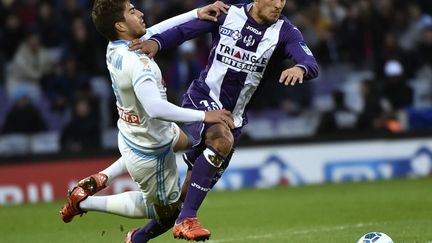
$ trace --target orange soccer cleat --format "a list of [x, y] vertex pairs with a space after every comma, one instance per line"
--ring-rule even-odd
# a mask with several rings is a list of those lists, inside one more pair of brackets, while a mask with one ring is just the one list
[[79, 215], [86, 213], [86, 212], [81, 210], [78, 205], [81, 201], [85, 200], [88, 196], [88, 195], [84, 190], [83, 188], [79, 187], [74, 187], [73, 189], [68, 191], [68, 203], [64, 205], [60, 212], [61, 217], [64, 222], [67, 223], [71, 222], [74, 216]]
[[210, 235], [210, 231], [202, 227], [199, 222], [197, 218], [186, 218], [180, 223], [175, 223], [175, 224], [173, 228], [173, 234], [174, 238], [179, 239], [185, 239], [189, 241], [204, 241], [209, 239], [211, 234]]
[[102, 173], [98, 173], [90, 176], [78, 182], [78, 187], [79, 187], [83, 188], [88, 195], [91, 196], [98, 192], [106, 187], [106, 184], [108, 179], [107, 175], [106, 175]]

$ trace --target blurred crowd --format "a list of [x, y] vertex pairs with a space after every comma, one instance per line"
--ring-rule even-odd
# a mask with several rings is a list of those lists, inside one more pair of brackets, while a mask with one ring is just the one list
[[[251, 105], [251, 115], [258, 118], [268, 116], [269, 110], [286, 119], [312, 118], [317, 120], [308, 135], [345, 132], [352, 134], [366, 131], [396, 133], [432, 130], [432, 0], [360, 0], [356, 1], [340, 0], [287, 0], [284, 13], [302, 32], [307, 43], [320, 64], [321, 74], [319, 79], [300, 86], [281, 89], [277, 81], [281, 69], [293, 64], [289, 60], [266, 75], [263, 88]], [[115, 128], [117, 117], [114, 98], [111, 94], [109, 77], [105, 65], [105, 50], [107, 43], [95, 30], [90, 19], [91, 0], [0, 0], [0, 133], [5, 134], [33, 134], [50, 131], [58, 132], [60, 149], [74, 151], [101, 147], [102, 134], [106, 129]], [[169, 99], [177, 105], [188, 85], [206, 65], [210, 44], [210, 36], [204, 36], [183, 44], [178, 48], [160, 53], [156, 58], [168, 85]], [[168, 18], [212, 2], [207, 0], [137, 0], [131, 2], [144, 12], [147, 27]], [[251, 2], [248, 0], [224, 2], [231, 4]], [[354, 85], [348, 80], [356, 80]]]

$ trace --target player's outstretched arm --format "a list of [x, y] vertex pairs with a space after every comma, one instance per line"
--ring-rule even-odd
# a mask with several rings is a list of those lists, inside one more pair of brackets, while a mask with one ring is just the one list
[[233, 119], [230, 111], [222, 110], [218, 110], [205, 112], [203, 111], [179, 107], [163, 99], [154, 80], [150, 79], [146, 79], [133, 86], [137, 97], [149, 116], [152, 118], [176, 122], [190, 122], [203, 121], [207, 123], [219, 123], [224, 124], [231, 128], [234, 128]]
[[[204, 21], [197, 19], [195, 19], [177, 26], [174, 28], [169, 29], [159, 34], [154, 35], [149, 39], [157, 42], [158, 49], [162, 50], [177, 46], [181, 44], [185, 41], [189, 40], [218, 29], [221, 23], [219, 23], [223, 16], [219, 16], [217, 22], [208, 21]], [[135, 40], [131, 44], [129, 50], [140, 51], [138, 52], [146, 54], [152, 58], [157, 51], [154, 51], [154, 47], [152, 52], [149, 51], [147, 46], [149, 42], [143, 41], [144, 42]]]
[[161, 33], [169, 29], [195, 19], [206, 20], [216, 22], [217, 18], [222, 12], [226, 14], [229, 7], [230, 6], [220, 1], [205, 6], [173, 17], [154, 25], [147, 29], [147, 33], [139, 39], [144, 40], [148, 39], [153, 35]]
[[[221, 13], [227, 14], [227, 10], [230, 6], [220, 1], [216, 1], [215, 3], [207, 5], [197, 10], [197, 14], [199, 19], [217, 22], [217, 17], [219, 17]], [[137, 50], [141, 53], [145, 54], [151, 58], [154, 57], [160, 48], [160, 46], [155, 39], [151, 39], [154, 43], [147, 41], [143, 39], [136, 39], [130, 42], [129, 49], [131, 51], [135, 51]], [[166, 20], [163, 22], [154, 26], [149, 29], [145, 39], [147, 39], [151, 36], [162, 32], [166, 30], [171, 27], [184, 23], [184, 18], [180, 20], [174, 24], [173, 19], [180, 17], [182, 15]]]

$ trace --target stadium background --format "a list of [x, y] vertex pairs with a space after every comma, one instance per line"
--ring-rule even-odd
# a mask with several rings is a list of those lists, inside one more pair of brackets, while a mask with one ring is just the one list
[[[430, 177], [432, 167], [432, 2], [428, 0], [405, 1], [401, 0], [288, 0], [283, 13], [302, 31], [306, 42], [319, 62], [321, 74], [318, 79], [294, 87], [282, 88], [277, 82], [279, 70], [292, 64], [289, 60], [271, 69], [265, 77], [263, 86], [250, 108], [249, 123], [246, 127], [238, 150], [229, 169], [217, 189], [265, 188], [279, 186], [390, 179], [397, 178]], [[64, 198], [66, 190], [79, 179], [108, 165], [118, 157], [117, 146], [116, 109], [104, 58], [106, 43], [95, 30], [89, 18], [92, 1], [81, 0], [49, 1], [27, 0], [1, 0], [0, 8], [0, 205], [49, 202]], [[161, 68], [168, 87], [169, 100], [177, 104], [189, 83], [205, 65], [210, 42], [209, 36], [184, 43], [178, 48], [159, 53], [156, 59]], [[132, 1], [143, 13], [148, 26], [212, 1], [187, 0], [157, 1]], [[134, 185], [125, 175], [107, 193], [134, 189]], [[178, 162], [183, 176], [184, 163]], [[421, 201], [421, 196], [414, 196], [414, 202]], [[250, 2], [246, 1], [224, 1], [228, 3]]]

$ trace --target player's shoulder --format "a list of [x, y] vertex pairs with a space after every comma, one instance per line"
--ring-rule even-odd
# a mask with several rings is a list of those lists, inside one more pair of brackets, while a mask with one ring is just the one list
[[282, 22], [285, 27], [286, 28], [290, 28], [294, 27], [294, 26], [290, 20], [284, 15], [280, 15], [279, 20], [280, 21]]
[[282, 15], [281, 15], [279, 19], [279, 20], [282, 24], [281, 27], [281, 31], [286, 33], [293, 32], [300, 32], [300, 31], [286, 16]]
[[248, 12], [247, 4], [231, 4], [233, 5], [228, 5], [230, 6], [228, 10], [228, 16], [231, 12], [231, 15], [240, 16], [246, 15], [246, 12]]
[[138, 59], [144, 58], [148, 58], [147, 56], [136, 51], [132, 51], [127, 48], [129, 47], [123, 47], [125, 48], [121, 48], [117, 49], [118, 53], [125, 57], [127, 57], [127, 59], [133, 62], [137, 60]]
[[122, 49], [124, 50], [120, 50], [122, 55], [126, 58], [126, 62], [130, 65], [135, 64], [142, 64], [146, 65], [151, 63], [154, 62], [152, 58], [151, 60], [146, 54], [142, 54], [136, 51], [131, 51], [127, 49]]

